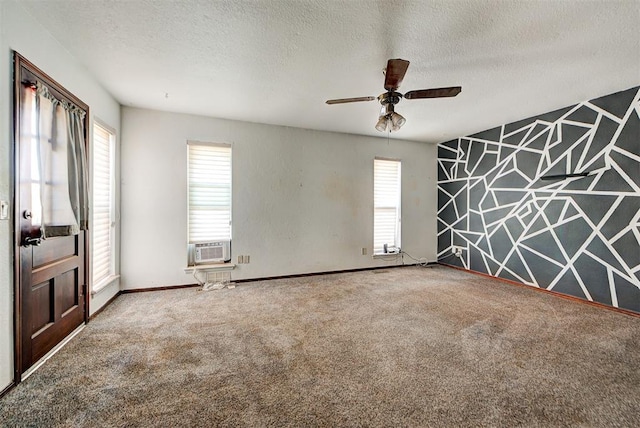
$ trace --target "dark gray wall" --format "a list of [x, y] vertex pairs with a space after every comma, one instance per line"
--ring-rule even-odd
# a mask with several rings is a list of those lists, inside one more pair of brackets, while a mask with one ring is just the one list
[[[440, 144], [438, 148], [438, 256], [441, 261], [491, 275], [613, 306], [640, 312], [640, 93], [637, 87], [576, 105]], [[590, 171], [589, 177], [550, 180], [541, 180], [542, 176]], [[464, 247], [462, 258], [451, 257], [452, 245]]]

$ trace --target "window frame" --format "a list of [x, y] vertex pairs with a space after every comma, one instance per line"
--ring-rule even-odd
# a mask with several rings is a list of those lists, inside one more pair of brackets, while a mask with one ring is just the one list
[[[92, 168], [91, 173], [91, 204], [92, 209], [91, 218], [92, 225], [91, 230], [91, 293], [96, 294], [118, 278], [116, 258], [117, 256], [117, 220], [116, 201], [117, 197], [116, 175], [117, 135], [115, 129], [106, 124], [98, 119], [94, 118], [91, 130], [91, 164]], [[95, 239], [96, 233], [96, 226], [95, 215], [99, 212], [96, 208], [96, 175], [97, 170], [96, 165], [96, 129], [97, 127], [102, 129], [108, 135], [109, 167], [109, 188], [110, 192], [109, 199], [109, 244], [108, 248], [109, 256], [109, 267], [106, 275], [96, 278], [94, 266], [96, 249]]]
[[[388, 255], [393, 255], [400, 251], [401, 247], [402, 223], [402, 163], [401, 159], [381, 157], [375, 156], [373, 164], [373, 246], [373, 256]], [[376, 169], [378, 161], [383, 162], [393, 162], [397, 163], [397, 199], [395, 205], [382, 205], [378, 206], [376, 199], [377, 188], [379, 184], [377, 178]], [[382, 209], [393, 209], [395, 212], [395, 222], [394, 241], [390, 248], [397, 251], [384, 253], [383, 246], [376, 246], [377, 238], [381, 232], [377, 230], [376, 213]]]
[[[186, 176], [187, 198], [186, 204], [187, 212], [187, 226], [186, 237], [188, 248], [196, 243], [203, 242], [227, 241], [231, 242], [232, 238], [233, 198], [232, 192], [233, 188], [233, 149], [232, 144], [227, 143], [207, 142], [192, 140], [187, 140], [187, 172]], [[229, 149], [229, 170], [228, 183], [229, 189], [228, 193], [229, 197], [228, 202], [229, 221], [228, 230], [228, 237], [212, 237], [195, 240], [192, 239], [191, 226], [191, 198], [190, 194], [191, 186], [191, 155], [190, 146], [209, 147], [215, 147]]]

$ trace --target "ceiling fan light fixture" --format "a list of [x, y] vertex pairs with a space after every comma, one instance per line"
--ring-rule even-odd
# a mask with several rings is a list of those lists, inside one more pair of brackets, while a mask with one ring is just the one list
[[375, 129], [381, 132], [383, 132], [385, 131], [387, 127], [388, 117], [386, 116], [380, 116], [378, 121], [376, 125], [375, 124]]
[[394, 112], [390, 115], [391, 129], [393, 131], [397, 131], [406, 123], [406, 119], [401, 115], [395, 112]]

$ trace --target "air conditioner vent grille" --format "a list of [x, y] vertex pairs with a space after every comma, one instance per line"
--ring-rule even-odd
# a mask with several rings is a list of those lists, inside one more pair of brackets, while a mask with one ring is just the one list
[[215, 242], [195, 243], [195, 263], [200, 264], [210, 262], [224, 262], [230, 260], [230, 241], [221, 241], [219, 242]]
[[223, 254], [223, 251], [222, 246], [218, 246], [214, 247], [204, 247], [200, 249], [200, 258], [203, 259], [218, 259], [222, 258]]

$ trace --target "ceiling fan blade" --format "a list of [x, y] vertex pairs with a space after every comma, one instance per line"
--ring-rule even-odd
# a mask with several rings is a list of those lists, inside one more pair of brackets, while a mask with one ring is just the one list
[[367, 101], [371, 101], [376, 99], [376, 97], [370, 96], [367, 97], [360, 97], [352, 98], [336, 99], [328, 100], [327, 99], [326, 104], [337, 104], [355, 102]]
[[462, 88], [459, 86], [455, 87], [439, 88], [418, 90], [410, 91], [404, 94], [404, 99], [413, 99], [434, 98], [449, 97], [453, 97], [457, 95], [461, 92]]
[[388, 62], [385, 74], [385, 79], [384, 88], [388, 91], [394, 91], [398, 89], [401, 84], [410, 63], [409, 61], [400, 59], [389, 59]]

